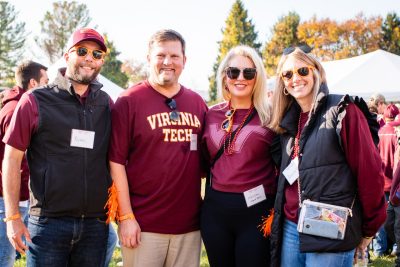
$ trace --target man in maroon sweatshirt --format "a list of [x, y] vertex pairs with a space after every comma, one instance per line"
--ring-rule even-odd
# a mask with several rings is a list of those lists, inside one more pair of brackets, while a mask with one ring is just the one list
[[[0, 134], [2, 139], [8, 127], [17, 104], [22, 95], [29, 90], [41, 86], [48, 84], [47, 67], [33, 61], [23, 61], [17, 68], [15, 74], [16, 86], [3, 92], [2, 105], [0, 112]], [[5, 217], [5, 208], [4, 204], [1, 171], [0, 173], [0, 244], [0, 266], [4, 266], [6, 267], [13, 266], [15, 257], [15, 250], [7, 238], [6, 229], [6, 224], [2, 221]], [[29, 171], [26, 159], [23, 159], [21, 166], [21, 179], [20, 202], [20, 212], [23, 217], [27, 216], [28, 206], [29, 191], [28, 189]], [[0, 167], [3, 161], [5, 144], [0, 140]]]

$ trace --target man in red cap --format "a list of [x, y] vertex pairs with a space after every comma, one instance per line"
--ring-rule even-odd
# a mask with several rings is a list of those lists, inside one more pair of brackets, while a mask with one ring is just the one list
[[[107, 151], [111, 127], [110, 105], [112, 102], [109, 96], [101, 90], [102, 85], [96, 79], [104, 62], [104, 57], [107, 50], [103, 37], [92, 29], [80, 29], [74, 32], [64, 56], [67, 66], [64, 76], [60, 73], [53, 83], [23, 95], [17, 106], [3, 141], [6, 145], [3, 163], [3, 190], [6, 209], [6, 218], [8, 238], [17, 251], [23, 253], [27, 251], [27, 266], [103, 266], [105, 257], [108, 232], [108, 227], [105, 222], [106, 216], [104, 208], [107, 198], [107, 190], [111, 183], [111, 179], [107, 165]], [[18, 209], [19, 192], [21, 179], [20, 174], [20, 163], [26, 150], [30, 173], [30, 204], [28, 229], [23, 223]], [[22, 241], [22, 235], [28, 242], [26, 246]]]

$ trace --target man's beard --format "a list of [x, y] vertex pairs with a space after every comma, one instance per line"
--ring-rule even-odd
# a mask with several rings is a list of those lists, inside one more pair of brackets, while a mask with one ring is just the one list
[[101, 69], [102, 68], [97, 68], [92, 75], [87, 75], [85, 76], [80, 73], [79, 72], [79, 66], [75, 65], [70, 65], [68, 76], [69, 78], [70, 79], [80, 84], [88, 85], [94, 80], [95, 80], [99, 73]]

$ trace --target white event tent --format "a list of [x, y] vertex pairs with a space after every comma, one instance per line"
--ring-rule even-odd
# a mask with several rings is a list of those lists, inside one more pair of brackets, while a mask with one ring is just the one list
[[[124, 91], [124, 89], [119, 86], [100, 74], [99, 74], [97, 78], [100, 83], [103, 84], [102, 90], [106, 92], [112, 99], [114, 103], [120, 94], [120, 93]], [[58, 69], [65, 67], [66, 67], [66, 63], [64, 58], [60, 58], [59, 60], [49, 67], [47, 72], [49, 77], [50, 83], [53, 82], [57, 75]]]
[[326, 72], [328, 86], [330, 93], [345, 94], [356, 95], [362, 97], [367, 101], [373, 93], [380, 93], [385, 96], [387, 101], [400, 101], [400, 86], [399, 82], [400, 74], [400, 56], [381, 50], [377, 50], [360, 56], [345, 59], [326, 62], [321, 62]]

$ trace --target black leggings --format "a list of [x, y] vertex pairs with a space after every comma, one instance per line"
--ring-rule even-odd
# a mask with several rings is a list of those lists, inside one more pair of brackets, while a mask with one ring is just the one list
[[262, 216], [266, 217], [273, 206], [274, 201], [274, 197], [267, 197], [267, 199], [249, 208], [247, 206], [243, 194], [239, 193], [226, 193], [207, 188], [201, 216], [201, 233], [211, 267], [264, 267], [269, 266], [270, 258], [269, 238], [264, 238], [258, 227], [262, 221]]

